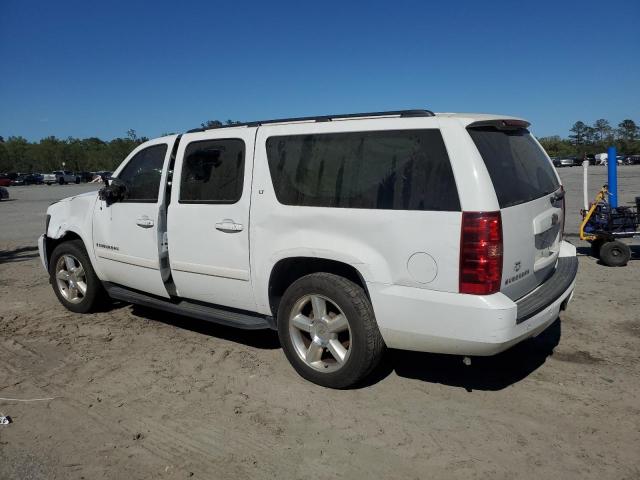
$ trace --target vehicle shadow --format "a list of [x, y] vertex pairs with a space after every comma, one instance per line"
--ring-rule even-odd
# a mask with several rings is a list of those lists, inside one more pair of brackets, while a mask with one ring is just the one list
[[272, 330], [244, 330], [197, 319], [191, 318], [137, 305], [132, 305], [132, 313], [137, 316], [201, 334], [243, 344], [254, 348], [271, 350], [280, 348], [280, 345], [277, 333]]
[[577, 246], [576, 249], [576, 253], [579, 255], [587, 256], [591, 256], [591, 247], [589, 246]]
[[[561, 322], [559, 318], [537, 337], [525, 341], [498, 355], [487, 357], [473, 357], [471, 366], [463, 365], [462, 356], [405, 351], [392, 349], [388, 351], [380, 365], [365, 381], [352, 388], [357, 389], [372, 386], [383, 380], [393, 372], [405, 378], [463, 388], [470, 392], [474, 390], [499, 391], [520, 381], [542, 366], [559, 343], [561, 336]], [[254, 348], [269, 350], [281, 348], [277, 333], [271, 330], [246, 330], [230, 327], [137, 305], [130, 305], [135, 316], [205, 335], [242, 344]], [[108, 309], [120, 308], [128, 304], [115, 302]]]
[[11, 263], [30, 260], [39, 256], [38, 250], [38, 246], [27, 246], [25, 247], [21, 247], [11, 250], [0, 250], [0, 264], [5, 263]]
[[[636, 260], [640, 260], [640, 245], [629, 244], [630, 249], [631, 251], [631, 255], [630, 260], [634, 261]], [[592, 256], [591, 247], [589, 246], [577, 246], [576, 249], [577, 255]], [[599, 259], [598, 261], [598, 265], [604, 265]]]
[[398, 376], [428, 382], [463, 388], [470, 392], [474, 390], [498, 391], [508, 387], [525, 378], [544, 364], [547, 358], [553, 354], [553, 350], [559, 343], [561, 335], [561, 322], [559, 318], [537, 337], [525, 341], [497, 355], [488, 357], [473, 357], [470, 366], [463, 365], [462, 356], [454, 355], [434, 354], [396, 350], [390, 350], [383, 364], [366, 384], [375, 384], [394, 371]]

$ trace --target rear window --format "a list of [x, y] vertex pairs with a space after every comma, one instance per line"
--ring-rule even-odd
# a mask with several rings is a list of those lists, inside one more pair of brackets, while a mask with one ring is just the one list
[[269, 167], [276, 195], [280, 202], [287, 205], [345, 208], [454, 211], [460, 211], [458, 195], [450, 163], [440, 131], [435, 129], [376, 131], [282, 136], [270, 137], [266, 143]]
[[484, 161], [489, 173], [501, 208], [505, 208], [530, 201], [556, 191], [560, 186], [551, 163], [547, 158], [544, 152], [526, 129], [508, 130], [499, 130], [493, 127], [469, 128], [468, 130]]

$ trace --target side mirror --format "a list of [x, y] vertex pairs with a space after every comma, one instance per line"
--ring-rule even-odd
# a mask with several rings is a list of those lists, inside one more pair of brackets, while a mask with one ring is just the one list
[[117, 179], [111, 179], [111, 184], [108, 183], [103, 187], [99, 190], [98, 195], [100, 200], [105, 201], [107, 207], [114, 203], [118, 202], [125, 198], [126, 192], [126, 185], [122, 182]]

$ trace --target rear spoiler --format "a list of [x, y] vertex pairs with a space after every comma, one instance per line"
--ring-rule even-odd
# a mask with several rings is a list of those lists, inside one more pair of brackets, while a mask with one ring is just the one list
[[477, 121], [472, 123], [467, 126], [467, 128], [473, 128], [492, 127], [501, 130], [513, 130], [526, 129], [530, 126], [529, 122], [523, 120], [513, 119], [498, 119], [496, 120], [487, 120]]

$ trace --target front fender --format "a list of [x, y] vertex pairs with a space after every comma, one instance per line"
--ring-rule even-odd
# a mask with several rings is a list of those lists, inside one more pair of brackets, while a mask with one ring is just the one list
[[98, 277], [103, 279], [94, 251], [92, 237], [92, 230], [93, 212], [97, 196], [97, 195], [81, 195], [55, 203], [49, 206], [47, 213], [50, 217], [46, 234], [46, 243], [47, 265], [51, 254], [56, 245], [66, 237], [77, 237], [81, 239], [84, 244], [86, 250], [93, 267]]

